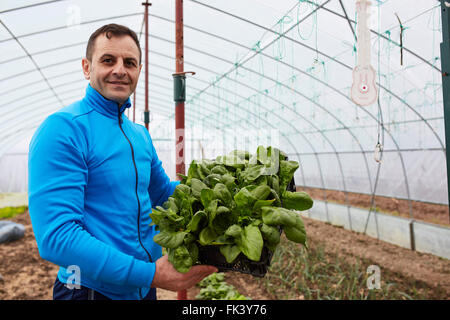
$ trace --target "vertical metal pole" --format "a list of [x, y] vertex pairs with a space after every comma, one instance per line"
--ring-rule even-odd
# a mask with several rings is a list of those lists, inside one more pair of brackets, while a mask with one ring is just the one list
[[[176, 149], [176, 173], [185, 174], [185, 153], [184, 155], [185, 141], [184, 133], [185, 125], [185, 110], [184, 92], [181, 93], [182, 99], [175, 97], [176, 100], [175, 109]], [[175, 19], [176, 37], [176, 57], [175, 61], [176, 65], [176, 73], [180, 77], [182, 88], [178, 88], [183, 92], [185, 89], [184, 63], [183, 22], [183, 0], [176, 0], [176, 15]]]
[[146, 2], [141, 4], [145, 6], [145, 15], [144, 19], [145, 23], [145, 100], [144, 119], [144, 123], [147, 130], [149, 129], [149, 120], [148, 101], [149, 94], [148, 89], [149, 86], [148, 81], [149, 76], [148, 67], [148, 54], [149, 50], [148, 45], [148, 7], [152, 4], [146, 0]]
[[[185, 137], [184, 133], [185, 129], [185, 104], [184, 99], [179, 99], [175, 96], [175, 137], [176, 169], [176, 173], [185, 174], [185, 156], [184, 152], [185, 148]], [[176, 46], [175, 50], [176, 57], [175, 61], [176, 67], [176, 74], [181, 74], [184, 72], [183, 33], [183, 0], [176, 0], [175, 26], [176, 36], [175, 34]], [[187, 300], [187, 290], [182, 290], [177, 292], [177, 296], [178, 300]], [[178, 174], [177, 177], [179, 179]]]
[[440, 46], [441, 56], [442, 82], [443, 101], [444, 111], [445, 132], [446, 148], [447, 172], [448, 197], [450, 206], [450, 147], [449, 149], [450, 141], [450, 22], [450, 1], [441, 0], [442, 28], [442, 33], [443, 41]]

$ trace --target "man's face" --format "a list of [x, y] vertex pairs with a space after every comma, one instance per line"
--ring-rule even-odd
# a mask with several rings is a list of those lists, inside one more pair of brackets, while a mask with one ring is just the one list
[[86, 79], [90, 81], [91, 86], [99, 92], [105, 98], [118, 102], [120, 105], [124, 103], [136, 88], [142, 64], [139, 64], [140, 57], [138, 47], [132, 38], [126, 35], [117, 37], [113, 35], [110, 40], [104, 34], [97, 36], [92, 56], [92, 62], [85, 58], [82, 61], [83, 72]]

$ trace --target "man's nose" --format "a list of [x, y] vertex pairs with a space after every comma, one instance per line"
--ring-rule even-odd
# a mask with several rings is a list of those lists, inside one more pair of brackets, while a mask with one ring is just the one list
[[124, 64], [125, 63], [121, 60], [119, 60], [114, 67], [113, 71], [113, 75], [114, 75], [120, 78], [125, 76], [126, 74], [126, 70]]

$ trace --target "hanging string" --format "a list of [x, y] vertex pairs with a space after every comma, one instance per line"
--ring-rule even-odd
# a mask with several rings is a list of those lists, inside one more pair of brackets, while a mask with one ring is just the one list
[[[297, 30], [299, 37], [303, 40], [309, 40], [312, 35], [314, 31], [314, 26], [316, 25], [317, 11], [313, 16], [313, 21], [311, 29], [309, 33], [306, 37], [302, 36], [301, 32], [300, 31], [300, 24], [297, 25]], [[297, 7], [297, 21], [301, 20], [300, 19], [300, 13], [301, 3], [306, 2], [306, 0], [299, 0], [299, 3]], [[312, 0], [309, 4], [309, 8], [310, 7], [312, 11], [316, 5], [317, 6], [316, 0]]]
[[[378, 61], [378, 95], [377, 99], [378, 111], [377, 120], [378, 124], [377, 129], [377, 142], [374, 153], [374, 158], [377, 163], [381, 163], [383, 154], [384, 132], [383, 133], [383, 138], [381, 143], [380, 139], [381, 131], [383, 125], [383, 121], [382, 112], [380, 101], [381, 91], [381, 46], [380, 41], [381, 37], [379, 35], [377, 40], [378, 44], [378, 53], [377, 57]], [[380, 34], [381, 21], [380, 8], [380, 1], [378, 4], [378, 34]], [[377, 177], [378, 180], [378, 174]]]

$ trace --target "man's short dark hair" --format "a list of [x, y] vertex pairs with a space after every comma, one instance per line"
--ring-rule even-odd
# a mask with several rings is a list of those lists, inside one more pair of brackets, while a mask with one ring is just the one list
[[113, 36], [118, 37], [128, 35], [133, 39], [137, 46], [139, 50], [139, 65], [141, 62], [141, 58], [142, 54], [139, 41], [137, 36], [135, 32], [127, 27], [122, 25], [116, 24], [108, 24], [101, 27], [94, 32], [89, 38], [86, 50], [86, 58], [90, 61], [92, 61], [92, 55], [94, 50], [96, 38], [103, 33], [109, 40]]

